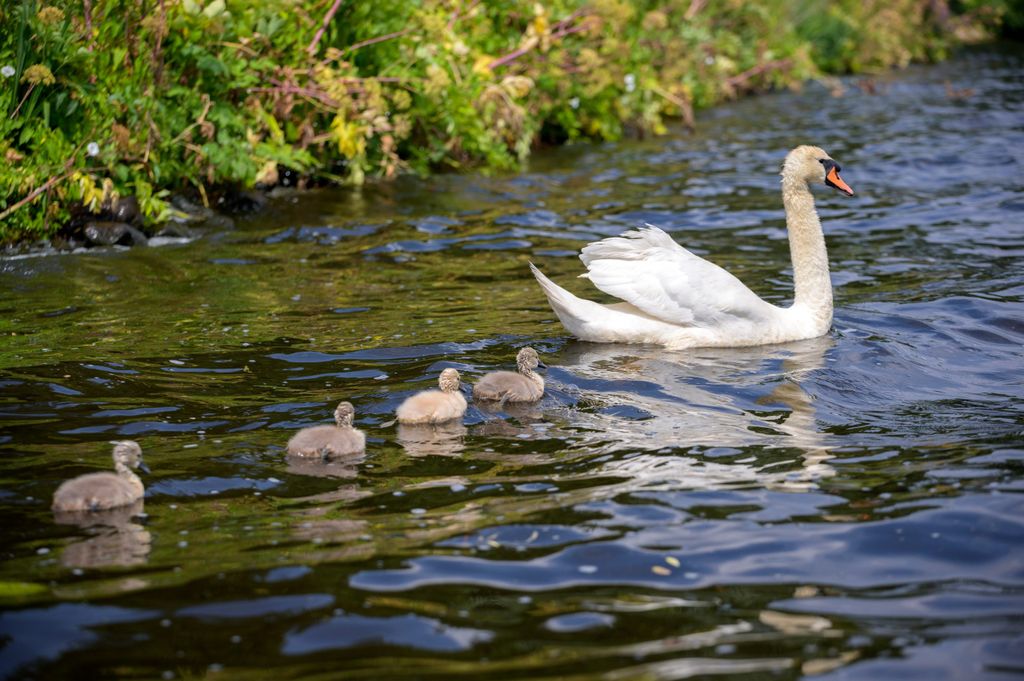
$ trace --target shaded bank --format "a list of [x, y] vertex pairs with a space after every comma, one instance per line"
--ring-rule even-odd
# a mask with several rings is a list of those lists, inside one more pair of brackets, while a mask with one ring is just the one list
[[[0, 158], [0, 243], [46, 237], [71, 224], [82, 234], [90, 221], [115, 222], [144, 229], [183, 212], [169, 201], [172, 192], [184, 192], [206, 206], [256, 187], [363, 182], [368, 178], [388, 178], [407, 170], [514, 168], [536, 144], [662, 132], [669, 118], [692, 124], [693, 110], [753, 90], [796, 86], [823, 73], [874, 70], [942, 56], [952, 43], [981, 37], [1006, 14], [1001, 2], [968, 3], [960, 15], [944, 0], [789, 2], [778, 0], [711, 4], [702, 0], [506, 2], [423, 2], [327, 3], [308, 0], [162, 0], [154, 4], [23, 0], [0, 11]], [[134, 234], [116, 226], [116, 238], [138, 241]]]

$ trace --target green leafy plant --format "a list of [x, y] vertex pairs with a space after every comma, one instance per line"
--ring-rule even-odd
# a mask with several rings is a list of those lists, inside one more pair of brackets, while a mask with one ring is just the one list
[[[63, 227], [108, 212], [125, 197], [134, 197], [151, 225], [168, 218], [171, 192], [192, 192], [204, 201], [223, 187], [273, 186], [284, 181], [358, 183], [403, 172], [517, 167], [537, 143], [664, 133], [669, 119], [692, 124], [693, 110], [751, 91], [795, 86], [821, 73], [877, 69], [942, 55], [954, 31], [943, 0], [837, 1], [731, 0], [715, 4], [700, 0], [548, 0], [435, 0], [326, 3], [309, 0], [156, 0], [140, 3], [111, 0], [16, 0], [0, 11], [0, 243], [50, 236]], [[965, 10], [991, 21], [1009, 10], [983, 12], [987, 4], [976, 0]]]

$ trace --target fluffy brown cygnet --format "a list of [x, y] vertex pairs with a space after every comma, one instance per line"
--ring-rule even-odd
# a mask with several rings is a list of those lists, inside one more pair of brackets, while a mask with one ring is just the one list
[[354, 409], [351, 403], [343, 401], [337, 407], [334, 413], [336, 426], [323, 425], [305, 428], [297, 432], [288, 442], [286, 452], [290, 455], [304, 457], [315, 457], [324, 459], [361, 453], [365, 447], [365, 434], [353, 427]]
[[139, 469], [146, 473], [150, 472], [143, 461], [141, 448], [137, 442], [131, 441], [114, 442], [113, 457], [116, 473], [104, 472], [86, 474], [64, 482], [58, 488], [54, 494], [52, 507], [54, 511], [62, 512], [79, 511], [97, 511], [131, 505], [143, 497], [145, 488], [133, 469]]
[[532, 347], [524, 347], [517, 353], [517, 365], [518, 373], [509, 371], [498, 371], [485, 374], [473, 387], [473, 398], [480, 400], [499, 400], [503, 402], [533, 402], [541, 399], [544, 393], [545, 383], [543, 378], [533, 370], [540, 365], [539, 355]]
[[459, 391], [460, 377], [458, 371], [452, 368], [442, 370], [439, 379], [440, 390], [429, 390], [418, 393], [408, 398], [397, 408], [396, 412], [399, 423], [410, 424], [441, 423], [462, 418], [468, 405]]

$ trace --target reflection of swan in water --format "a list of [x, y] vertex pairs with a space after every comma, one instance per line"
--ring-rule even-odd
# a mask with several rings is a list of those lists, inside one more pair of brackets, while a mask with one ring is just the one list
[[[796, 487], [813, 487], [815, 481], [835, 475], [835, 469], [826, 462], [833, 457], [830, 452], [832, 447], [826, 443], [825, 436], [818, 430], [813, 399], [801, 385], [808, 375], [823, 366], [824, 347], [818, 357], [796, 356], [784, 359], [782, 363], [784, 373], [775, 388], [763, 401], [767, 404], [781, 404], [789, 407], [789, 413], [775, 427], [787, 436], [780, 444], [803, 451], [802, 469], [789, 475], [789, 485]], [[827, 341], [826, 347], [832, 347], [831, 339], [815, 339], [811, 344]], [[819, 360], [812, 366], [806, 361], [815, 359]]]
[[[359, 476], [359, 465], [366, 460], [365, 452], [343, 458], [306, 458], [294, 456], [286, 457], [286, 471], [291, 474], [320, 478], [351, 480]], [[360, 488], [358, 484], [347, 483], [333, 490], [295, 499], [295, 501], [323, 504], [342, 502], [347, 503], [368, 496], [371, 492]]]
[[289, 473], [314, 477], [348, 479], [355, 478], [358, 474], [358, 466], [366, 459], [365, 452], [354, 455], [350, 455], [344, 458], [309, 458], [290, 456], [286, 458], [286, 469]]
[[515, 437], [534, 436], [538, 431], [546, 428], [549, 424], [539, 402], [523, 403], [481, 401], [474, 404], [485, 418], [483, 422], [473, 427], [473, 435], [482, 436]]
[[[633, 477], [641, 473], [650, 479], [701, 484], [763, 484], [799, 489], [814, 485], [810, 481], [835, 474], [827, 463], [829, 447], [817, 427], [813, 401], [802, 386], [807, 375], [823, 367], [826, 352], [835, 344], [829, 336], [783, 345], [736, 349], [695, 349], [674, 353], [658, 347], [572, 343], [551, 363], [572, 374], [561, 378], [564, 383], [576, 383], [582, 401], [605, 409], [580, 411], [573, 417], [574, 425], [595, 431], [604, 442], [612, 442], [613, 449], [634, 448], [646, 450], [681, 447], [738, 448], [754, 445], [803, 450], [802, 471], [787, 473], [777, 460], [763, 467], [753, 460], [732, 463], [678, 456], [644, 455], [608, 464]], [[630, 421], [602, 412], [618, 405], [628, 405], [654, 416], [643, 421]], [[677, 475], [666, 469], [678, 468]]]
[[[336, 488], [323, 492], [290, 499], [286, 513], [290, 518], [293, 537], [303, 541], [341, 543], [354, 542], [357, 537], [367, 531], [365, 520], [331, 517], [338, 513], [338, 509], [371, 495], [372, 491], [360, 487], [359, 482], [345, 482]], [[290, 456], [286, 458], [288, 473], [312, 477], [351, 481], [359, 476], [359, 466], [366, 458], [364, 453], [339, 459], [321, 459]]]
[[459, 421], [451, 421], [446, 423], [430, 424], [399, 424], [397, 429], [396, 440], [406, 451], [411, 456], [459, 456], [465, 448], [464, 443], [464, 438], [467, 433], [466, 427]]
[[76, 512], [53, 512], [57, 524], [78, 526], [88, 537], [68, 543], [62, 554], [61, 561], [66, 567], [79, 568], [125, 567], [146, 564], [151, 546], [151, 536], [145, 527], [132, 520], [143, 513], [143, 499], [131, 505], [100, 511]]

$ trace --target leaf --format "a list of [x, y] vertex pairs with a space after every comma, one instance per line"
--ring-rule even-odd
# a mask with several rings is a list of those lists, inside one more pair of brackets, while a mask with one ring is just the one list
[[365, 139], [362, 129], [355, 123], [347, 120], [341, 115], [335, 117], [331, 124], [331, 129], [340, 153], [350, 159], [363, 154], [365, 150]]
[[213, 18], [224, 12], [226, 8], [225, 0], [213, 0], [202, 12], [207, 18]]
[[201, 70], [218, 77], [225, 77], [229, 75], [227, 67], [217, 58], [208, 54], [204, 54], [197, 62], [197, 67]]
[[17, 598], [36, 595], [41, 593], [45, 593], [48, 589], [44, 586], [40, 584], [28, 582], [20, 582], [0, 581], [0, 598]]

